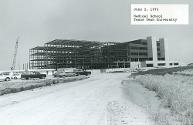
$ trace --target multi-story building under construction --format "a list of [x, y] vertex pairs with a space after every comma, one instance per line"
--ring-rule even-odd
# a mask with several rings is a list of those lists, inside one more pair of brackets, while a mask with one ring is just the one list
[[[158, 40], [154, 39], [151, 37], [147, 37], [147, 39], [140, 39], [132, 41], [124, 42], [99, 42], [95, 41], [75, 40], [63, 40], [57, 39], [50, 42], [44, 44], [44, 46], [38, 46], [34, 48], [30, 49], [30, 68], [46, 69], [69, 68], [82, 68], [91, 69], [114, 68], [126, 68], [130, 67], [132, 62], [158, 61], [165, 61], [165, 50], [164, 41], [163, 37]], [[152, 66], [155, 64], [148, 64], [145, 66]]]

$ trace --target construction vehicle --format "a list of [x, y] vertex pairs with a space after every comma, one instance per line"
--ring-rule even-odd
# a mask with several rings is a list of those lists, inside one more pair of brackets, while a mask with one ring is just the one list
[[19, 38], [17, 38], [14, 51], [13, 62], [12, 63], [11, 70], [15, 70], [16, 60], [17, 53], [18, 47], [18, 42], [19, 44], [18, 40], [19, 42]]

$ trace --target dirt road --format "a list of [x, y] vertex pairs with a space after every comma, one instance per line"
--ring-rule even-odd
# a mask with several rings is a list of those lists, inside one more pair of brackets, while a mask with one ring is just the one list
[[121, 81], [127, 78], [127, 74], [123, 73], [118, 73], [114, 74], [101, 74], [95, 75], [90, 78], [85, 80], [51, 86], [22, 92], [18, 93], [5, 95], [0, 97], [0, 124], [5, 125], [152, 125], [149, 120], [148, 116], [143, 109], [131, 102], [126, 97], [122, 91], [122, 87]]

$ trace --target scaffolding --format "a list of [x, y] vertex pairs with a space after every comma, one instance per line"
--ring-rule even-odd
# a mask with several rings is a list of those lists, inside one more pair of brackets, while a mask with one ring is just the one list
[[78, 68], [93, 69], [102, 68], [103, 64], [101, 50], [102, 47], [105, 46], [105, 43], [98, 42], [94, 41], [76, 40], [62, 40], [56, 39], [56, 40], [46, 43], [45, 43], [43, 47], [40, 46], [30, 49], [30, 67], [35, 68], [43, 69], [48, 68], [46, 69], [55, 68], [53, 69], [62, 68]]

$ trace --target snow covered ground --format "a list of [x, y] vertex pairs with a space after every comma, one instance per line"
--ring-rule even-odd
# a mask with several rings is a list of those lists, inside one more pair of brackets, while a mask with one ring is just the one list
[[[64, 84], [60, 84], [21, 92], [17, 93], [0, 96], [0, 124], [3, 125], [152, 125], [152, 121], [150, 120], [149, 116], [143, 108], [136, 104], [132, 100], [128, 94], [133, 94], [125, 92], [125, 85], [120, 81], [128, 79], [128, 73], [115, 73], [111, 74], [109, 73], [99, 74], [95, 75], [92, 75], [91, 78], [79, 81], [72, 82]], [[134, 99], [137, 100], [137, 97]]]

